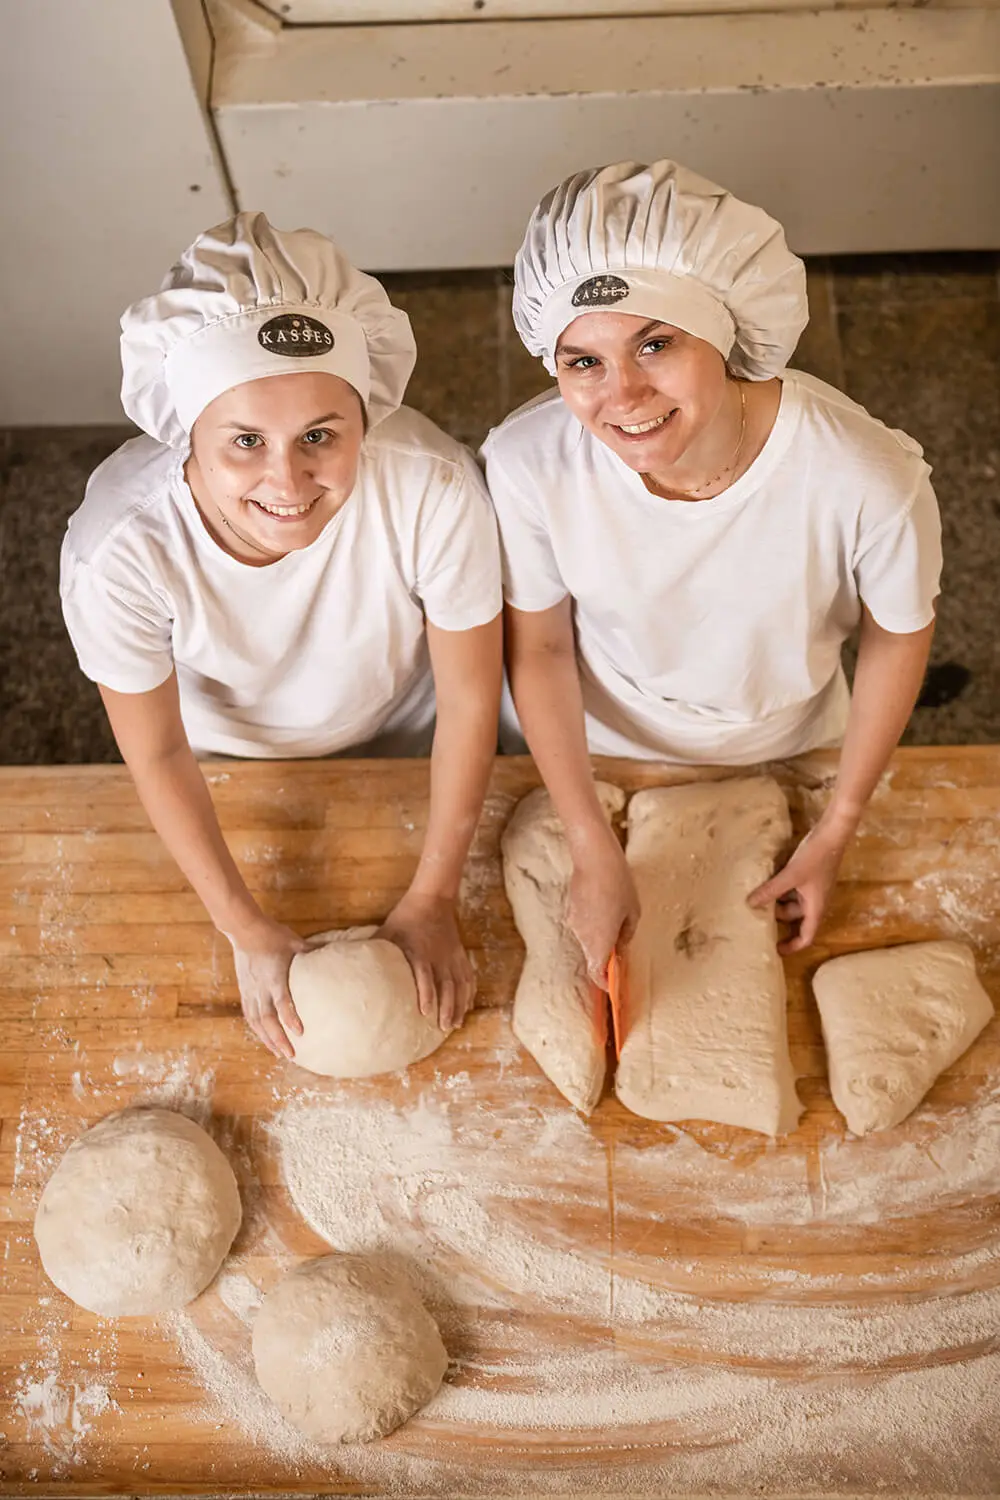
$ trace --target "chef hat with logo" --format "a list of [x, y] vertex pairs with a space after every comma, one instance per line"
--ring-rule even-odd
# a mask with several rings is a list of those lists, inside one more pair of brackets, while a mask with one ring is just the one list
[[610, 309], [662, 321], [704, 340], [719, 350], [735, 375], [755, 380], [767, 379], [784, 369], [808, 318], [804, 265], [787, 247], [782, 227], [765, 213], [672, 161], [664, 160], [648, 165], [626, 162], [574, 174], [544, 197], [533, 214], [515, 262], [514, 321], [524, 345], [554, 374], [556, 342], [567, 326], [585, 312]]
[[415, 362], [415, 345], [407, 315], [393, 307], [379, 282], [357, 270], [328, 238], [312, 230], [278, 231], [262, 213], [243, 213], [199, 236], [166, 276], [159, 292], [132, 305], [121, 318], [122, 404], [128, 416], [147, 433], [172, 447], [185, 447], [196, 418], [218, 395], [245, 382], [291, 372], [324, 372], [340, 376], [358, 392], [372, 426], [398, 408]]

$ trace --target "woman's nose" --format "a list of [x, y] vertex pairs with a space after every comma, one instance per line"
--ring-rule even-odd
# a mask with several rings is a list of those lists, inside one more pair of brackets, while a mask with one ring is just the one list
[[638, 407], [648, 394], [649, 383], [641, 370], [633, 362], [629, 361], [610, 366], [609, 394], [616, 407], [620, 407], [623, 415]]
[[269, 461], [265, 478], [265, 482], [273, 492], [273, 497], [291, 503], [297, 500], [303, 491], [312, 484], [307, 457], [296, 449], [272, 447], [269, 452]]

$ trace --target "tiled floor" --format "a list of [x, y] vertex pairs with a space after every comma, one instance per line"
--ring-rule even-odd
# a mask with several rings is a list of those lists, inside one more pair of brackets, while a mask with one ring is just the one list
[[[914, 743], [1000, 742], [1000, 306], [997, 256], [985, 254], [850, 258], [810, 263], [811, 321], [793, 363], [846, 390], [884, 420], [905, 429], [925, 445], [944, 517], [946, 571], [931, 673], [907, 737]], [[127, 435], [124, 429], [49, 429], [0, 432], [0, 763], [34, 764], [95, 761], [117, 758], [95, 689], [81, 677], [62, 625], [58, 597], [58, 552], [67, 517], [79, 502], [88, 473]], [[542, 367], [522, 350], [509, 320], [510, 277], [508, 271], [393, 276], [386, 283], [413, 321], [421, 357], [407, 399], [461, 440], [476, 446], [491, 425], [548, 383]]]

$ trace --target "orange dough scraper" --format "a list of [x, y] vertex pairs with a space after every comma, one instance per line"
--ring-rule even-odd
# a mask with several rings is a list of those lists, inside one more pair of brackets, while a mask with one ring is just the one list
[[613, 949], [608, 962], [608, 982], [615, 1054], [617, 1060], [621, 1056], [623, 1022], [621, 1012], [623, 986], [622, 979], [622, 963], [616, 949]]

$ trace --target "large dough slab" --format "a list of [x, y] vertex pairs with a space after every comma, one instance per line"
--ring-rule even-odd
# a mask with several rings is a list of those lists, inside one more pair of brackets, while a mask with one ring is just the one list
[[703, 1119], [777, 1135], [793, 1129], [801, 1114], [787, 1042], [786, 991], [773, 910], [751, 910], [745, 898], [771, 875], [791, 835], [785, 795], [771, 778], [753, 778], [647, 790], [634, 795], [629, 805], [627, 853], [642, 905], [642, 915], [626, 959], [624, 1042], [615, 1085], [618, 1098], [634, 1113], [657, 1120]]
[[812, 982], [821, 1017], [833, 1100], [853, 1133], [861, 1135], [897, 1125], [914, 1110], [943, 1070], [959, 1058], [993, 1017], [993, 1004], [977, 977], [972, 949], [954, 941], [931, 941], [860, 952], [829, 960], [817, 970]]
[[[563, 829], [548, 793], [539, 788], [520, 801], [503, 834], [502, 849], [505, 885], [519, 933], [525, 943], [526, 955], [515, 995], [512, 1026], [516, 1036], [563, 1095], [581, 1112], [590, 1113], [600, 1098], [606, 1073], [607, 996], [588, 979], [582, 950], [565, 923], [572, 862]], [[608, 819], [624, 806], [625, 794], [615, 786], [598, 781], [597, 792]]]

